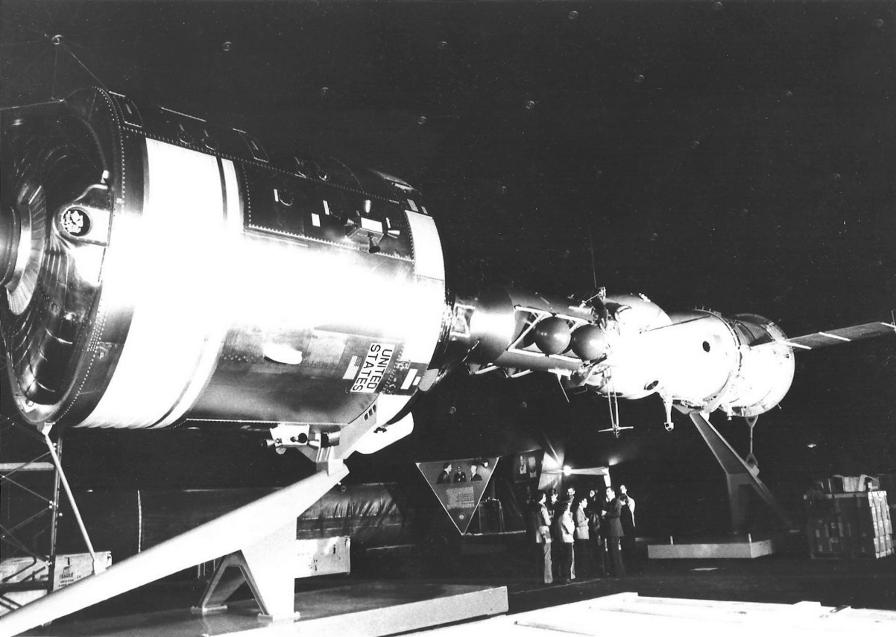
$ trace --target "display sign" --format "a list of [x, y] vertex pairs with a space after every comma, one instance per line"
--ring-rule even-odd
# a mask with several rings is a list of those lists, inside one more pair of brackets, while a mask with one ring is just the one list
[[520, 453], [510, 457], [510, 475], [515, 501], [521, 506], [536, 498], [540, 478], [542, 474], [544, 453], [544, 449], [535, 449], [530, 451]]
[[498, 457], [490, 458], [471, 458], [422, 462], [415, 463], [418, 468], [460, 533], [466, 533], [476, 509], [495, 468]]
[[527, 482], [531, 480], [537, 482], [541, 474], [544, 451], [539, 449], [517, 455], [515, 458], [513, 477], [514, 482]]
[[368, 352], [360, 368], [351, 388], [351, 392], [362, 393], [374, 393], [383, 379], [396, 347], [392, 344], [374, 343], [369, 346]]

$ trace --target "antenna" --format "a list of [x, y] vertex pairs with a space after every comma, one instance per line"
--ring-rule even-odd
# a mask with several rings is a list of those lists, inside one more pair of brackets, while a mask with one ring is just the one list
[[590, 255], [593, 281], [593, 289], [597, 289], [598, 285], [597, 281], [593, 241], [591, 225], [591, 220], [589, 216], [587, 223]]

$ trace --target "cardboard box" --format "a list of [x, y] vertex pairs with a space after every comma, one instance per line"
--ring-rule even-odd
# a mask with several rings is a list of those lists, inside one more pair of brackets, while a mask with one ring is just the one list
[[[46, 560], [29, 557], [16, 557], [0, 561], [0, 594], [9, 603], [0, 605], [0, 616], [12, 610], [6, 606], [16, 607], [24, 605], [46, 595], [50, 587], [50, 563]], [[80, 554], [61, 554], [56, 556], [56, 567], [53, 574], [52, 590], [58, 590], [88, 576], [93, 573], [93, 562], [89, 553]], [[35, 590], [15, 591], [3, 591], [3, 583], [19, 584], [25, 582], [34, 583]], [[98, 558], [105, 568], [111, 567], [111, 552], [97, 552]]]
[[[56, 556], [54, 573], [53, 590], [58, 590], [93, 574], [93, 562], [90, 554], [82, 553], [80, 554], [65, 554]], [[105, 551], [96, 554], [102, 565], [102, 571], [107, 569], [112, 565], [111, 552]]]

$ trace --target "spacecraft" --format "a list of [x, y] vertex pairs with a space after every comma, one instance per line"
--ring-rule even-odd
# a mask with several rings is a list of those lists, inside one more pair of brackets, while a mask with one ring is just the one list
[[[7, 380], [18, 416], [38, 428], [169, 428], [186, 420], [212, 427], [233, 423], [273, 430], [272, 447], [310, 447], [315, 459], [339, 440], [341, 428], [360, 419], [377, 423], [384, 441], [410, 430], [408, 403], [415, 394], [429, 390], [450, 368], [465, 364], [478, 374], [500, 369], [511, 376], [536, 371], [555, 373], [569, 387], [588, 387], [606, 396], [635, 399], [655, 393], [669, 406], [752, 418], [777, 405], [793, 381], [793, 349], [840, 342], [893, 330], [885, 322], [813, 335], [813, 339], [789, 340], [774, 323], [755, 315], [724, 316], [707, 310], [670, 315], [643, 295], [608, 295], [603, 289], [582, 302], [514, 290], [490, 290], [468, 300], [455, 298], [445, 285], [445, 265], [437, 228], [421, 194], [405, 181], [382, 173], [298, 155], [273, 160], [253, 135], [167, 108], [139, 106], [125, 95], [91, 88], [62, 101], [4, 112], [0, 225], [0, 327], [7, 356]], [[360, 448], [375, 451], [372, 436]]]
[[478, 305], [456, 305], [453, 338], [467, 346], [471, 368], [477, 374], [499, 371], [511, 376], [540, 371], [556, 374], [565, 388], [590, 390], [609, 399], [612, 428], [608, 430], [619, 436], [618, 398], [636, 400], [657, 393], [665, 407], [665, 428], [673, 429], [672, 406], [683, 412], [709, 414], [718, 410], [730, 417], [755, 418], [778, 405], [792, 385], [795, 367], [794, 351], [813, 349], [893, 333], [893, 323], [875, 322], [790, 338], [774, 322], [755, 314], [724, 315], [710, 310], [667, 313], [643, 294], [608, 295], [601, 287], [592, 298], [577, 301], [507, 291], [483, 296]]
[[[671, 315], [642, 295], [597, 294], [582, 300], [497, 288], [463, 300], [446, 287], [446, 269], [437, 226], [421, 193], [398, 177], [299, 154], [274, 159], [252, 134], [167, 108], [139, 105], [125, 95], [96, 88], [77, 92], [65, 100], [7, 110], [2, 115], [2, 200], [0, 204], [0, 327], [5, 351], [4, 392], [18, 418], [47, 436], [75, 428], [166, 429], [187, 421], [210, 428], [237, 425], [262, 432], [274, 450], [298, 449], [319, 468], [315, 476], [115, 566], [92, 583], [88, 579], [0, 620], [0, 632], [24, 629], [184, 567], [185, 554], [195, 562], [241, 551], [259, 581], [267, 558], [250, 550], [274, 529], [294, 527], [296, 516], [346, 474], [341, 461], [352, 452], [373, 453], [411, 432], [411, 403], [457, 367], [516, 376], [536, 372], [554, 374], [568, 390], [593, 391], [613, 401], [658, 394], [666, 405], [666, 428], [671, 428], [671, 409], [754, 418], [778, 404], [792, 384], [795, 351], [893, 332], [893, 324], [880, 322], [790, 339], [775, 324], [757, 315], [724, 316], [707, 310]], [[259, 584], [254, 593], [266, 615], [291, 614], [291, 597]], [[617, 406], [611, 430], [620, 431]]]
[[140, 108], [124, 95], [94, 89], [73, 95], [64, 102], [13, 112], [4, 122], [2, 242], [0, 246], [4, 292], [0, 313], [13, 401], [21, 418], [37, 427], [167, 428], [187, 419], [214, 427], [229, 422], [262, 427], [294, 425], [279, 441], [324, 450], [336, 442], [341, 426], [358, 419], [385, 424], [394, 420], [428, 376], [428, 366], [442, 335], [446, 307], [443, 257], [436, 227], [419, 193], [403, 181], [368, 170], [351, 169], [336, 160], [316, 161], [296, 156], [281, 164], [270, 160], [262, 145], [245, 131], [213, 127], [206, 121], [164, 108]]

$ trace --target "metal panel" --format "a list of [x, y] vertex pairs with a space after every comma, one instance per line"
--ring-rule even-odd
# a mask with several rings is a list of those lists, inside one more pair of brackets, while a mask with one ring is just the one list
[[[221, 306], [227, 290], [218, 290], [216, 311], [209, 316], [208, 329], [208, 337], [203, 344], [201, 353], [193, 375], [189, 379], [187, 387], [167, 417], [157, 424], [160, 428], [177, 423], [193, 405], [201, 392], [205, 389], [216, 365], [229, 324], [227, 315]], [[237, 240], [242, 232], [242, 215], [238, 185], [233, 163], [229, 160], [217, 160], [223, 178], [225, 218], [224, 232], [227, 244]]]
[[109, 250], [104, 293], [117, 297], [135, 309], [130, 327], [116, 370], [101, 401], [81, 426], [152, 427], [172, 415], [190, 385], [205, 382], [196, 376], [209, 348], [217, 350], [222, 335], [219, 323], [222, 290], [218, 271], [227, 251], [221, 178], [216, 157], [147, 139], [148, 189], [143, 215], [116, 218]]
[[444, 280], [445, 274], [444, 261], [438, 232], [434, 221], [431, 217], [416, 212], [406, 211], [407, 218], [414, 239], [416, 271], [418, 275]]
[[823, 331], [792, 338], [785, 340], [786, 344], [799, 349], [813, 349], [881, 336], [888, 334], [896, 334], [896, 325], [882, 322], [874, 322], [847, 327]]

